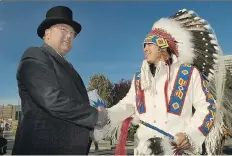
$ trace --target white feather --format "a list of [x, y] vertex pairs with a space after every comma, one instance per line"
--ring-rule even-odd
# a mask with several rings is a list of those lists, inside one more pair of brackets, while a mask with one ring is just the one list
[[170, 143], [170, 139], [169, 138], [165, 136], [162, 140], [161, 144], [164, 152], [164, 155], [174, 155], [171, 144]]
[[213, 40], [209, 41], [213, 44], [219, 45], [217, 44], [219, 43], [215, 40]]
[[139, 125], [140, 121], [139, 123], [140, 120], [138, 116], [136, 115], [131, 116], [133, 117], [132, 121], [130, 122], [134, 125]]
[[208, 79], [210, 82], [213, 78], [213, 75], [209, 73]]
[[209, 38], [210, 37], [213, 39], [215, 39], [215, 36], [213, 34], [209, 34]]
[[146, 155], [151, 155], [152, 151], [149, 147], [146, 152]]
[[171, 19], [163, 18], [156, 22], [155, 22], [152, 28], [153, 29], [158, 28], [162, 29], [166, 31], [178, 42], [177, 44], [179, 55], [178, 60], [182, 63], [192, 63], [195, 56], [194, 53], [193, 49], [192, 51], [193, 45], [192, 40], [192, 36], [189, 31], [188, 31], [182, 27], [179, 23]]
[[141, 154], [142, 153], [146, 155], [151, 155], [146, 152], [150, 152], [148, 150], [151, 143], [150, 140], [147, 140], [144, 144], [142, 150]]
[[187, 9], [182, 9], [182, 13], [183, 12], [187, 11]]
[[149, 140], [148, 139], [145, 143], [145, 146], [149, 147], [151, 145], [151, 141]]
[[206, 20], [202, 19], [201, 18], [200, 22], [205, 23], [206, 23]]
[[191, 27], [187, 29], [191, 31], [193, 30], [200, 31], [205, 31], [205, 29], [203, 28], [197, 27], [199, 28], [195, 27]]
[[180, 22], [181, 24], [185, 24], [185, 23], [189, 22], [189, 19], [185, 19], [187, 20], [181, 20]]
[[190, 17], [192, 16], [188, 14], [184, 14], [176, 18], [178, 20], [189, 17]]
[[213, 55], [216, 59], [217, 57], [218, 59], [219, 55], [214, 53]]
[[220, 48], [218, 46], [214, 46], [215, 50], [220, 51]]
[[212, 29], [210, 25], [204, 25], [204, 27], [208, 30]]
[[212, 60], [216, 63], [218, 63], [218, 60], [214, 59]]
[[188, 14], [192, 15], [192, 14], [196, 13], [195, 12], [191, 10], [187, 12], [189, 13]]
[[211, 77], [212, 79], [213, 76], [210, 72], [208, 76], [209, 77]]
[[209, 71], [213, 74], [216, 72], [212, 69], [209, 69]]
[[201, 18], [199, 17], [195, 17], [194, 20], [199, 20]]

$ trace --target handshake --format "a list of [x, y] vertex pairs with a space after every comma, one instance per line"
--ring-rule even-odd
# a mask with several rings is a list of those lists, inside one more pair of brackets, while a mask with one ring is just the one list
[[97, 122], [95, 126], [95, 128], [102, 128], [106, 125], [110, 123], [110, 119], [108, 117], [108, 113], [106, 109], [106, 108], [100, 106], [99, 105], [97, 109], [98, 111], [98, 118]]
[[108, 133], [110, 125], [110, 118], [109, 120], [107, 109], [106, 110], [107, 105], [106, 105], [98, 94], [96, 88], [95, 90], [89, 91], [88, 94], [90, 101], [90, 105], [98, 110], [98, 117], [97, 122], [94, 128], [94, 130], [90, 132], [90, 138], [93, 140], [97, 141], [101, 140], [105, 138], [107, 133]]
[[93, 131], [90, 132], [90, 138], [95, 141], [99, 141], [105, 138], [110, 126], [110, 120], [108, 116], [108, 112], [107, 112], [106, 108], [98, 106], [100, 107], [97, 108], [98, 112], [98, 119]]

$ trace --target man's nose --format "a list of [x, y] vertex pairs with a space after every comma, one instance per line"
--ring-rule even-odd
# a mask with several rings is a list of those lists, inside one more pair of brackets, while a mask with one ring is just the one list
[[148, 45], [146, 43], [144, 46], [144, 52], [146, 53], [148, 50]]
[[72, 34], [69, 32], [66, 34], [68, 39], [71, 39], [72, 38]]

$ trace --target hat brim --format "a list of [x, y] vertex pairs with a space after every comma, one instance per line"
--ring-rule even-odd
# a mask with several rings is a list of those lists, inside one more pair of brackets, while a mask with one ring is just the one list
[[78, 22], [74, 21], [70, 21], [63, 18], [50, 18], [46, 19], [41, 23], [37, 29], [37, 33], [40, 38], [43, 38], [46, 28], [47, 29], [56, 24], [66, 24], [71, 26], [77, 34], [79, 34], [82, 28], [82, 27]]

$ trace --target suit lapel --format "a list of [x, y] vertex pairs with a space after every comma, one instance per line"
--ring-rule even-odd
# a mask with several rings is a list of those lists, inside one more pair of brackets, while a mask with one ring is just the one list
[[76, 85], [80, 93], [82, 93], [82, 95], [87, 96], [87, 92], [85, 87], [83, 81], [80, 76], [69, 62], [64, 59], [66, 58], [61, 58], [63, 57], [59, 55], [53, 48], [46, 44], [45, 44], [40, 48], [44, 51], [47, 52], [53, 56], [61, 66], [65, 67], [64, 68], [69, 74], [72, 78], [72, 79]]

